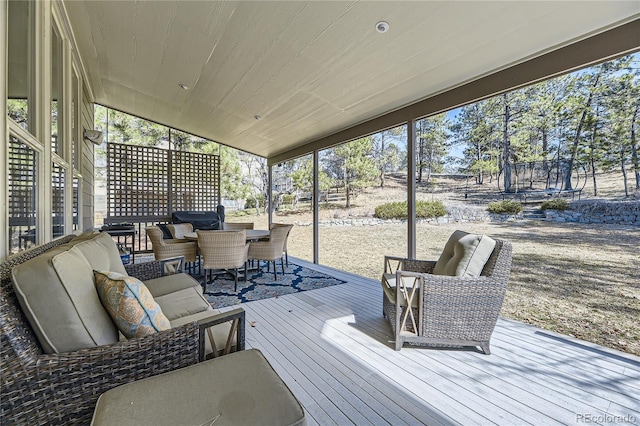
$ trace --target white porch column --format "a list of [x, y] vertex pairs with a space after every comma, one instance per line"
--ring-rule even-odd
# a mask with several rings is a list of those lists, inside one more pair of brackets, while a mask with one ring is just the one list
[[416, 137], [416, 121], [412, 120], [407, 123], [407, 203], [408, 207], [407, 216], [407, 256], [414, 259], [416, 255], [416, 184], [415, 180], [416, 174], [416, 166], [415, 161], [416, 157], [416, 153], [415, 149], [416, 145], [415, 141]]

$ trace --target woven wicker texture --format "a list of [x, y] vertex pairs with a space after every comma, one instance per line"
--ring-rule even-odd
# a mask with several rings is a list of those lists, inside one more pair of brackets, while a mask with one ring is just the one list
[[203, 231], [197, 230], [198, 244], [203, 260], [203, 265], [204, 269], [225, 269], [242, 267], [247, 260], [247, 256], [249, 245], [246, 241], [246, 233], [244, 230], [234, 231]]
[[291, 225], [284, 225], [273, 227], [270, 232], [269, 240], [265, 241], [252, 242], [250, 246], [248, 255], [250, 259], [274, 261], [282, 258], [284, 249], [285, 242], [290, 231], [293, 226]]
[[286, 259], [286, 262], [287, 266], [289, 265], [288, 260], [288, 250], [287, 246], [288, 238], [293, 227], [292, 225], [275, 223], [271, 223], [270, 230], [272, 230], [276, 227], [285, 227], [290, 226], [289, 230], [286, 235], [283, 246], [283, 252]]
[[254, 223], [241, 223], [237, 222], [235, 223], [224, 222], [222, 224], [222, 229], [225, 230], [241, 230], [254, 229]]
[[[171, 258], [178, 256], [184, 256], [186, 262], [192, 262], [196, 261], [197, 243], [178, 239], [163, 239], [162, 231], [157, 226], [145, 227], [145, 231], [152, 243], [152, 249], [156, 260], [159, 260]], [[191, 226], [191, 224], [180, 224], [183, 225], [187, 225]]]
[[273, 262], [274, 276], [277, 280], [277, 275], [276, 260], [280, 258], [282, 272], [284, 275], [284, 262], [283, 258], [286, 242], [290, 231], [293, 225], [281, 225], [279, 226], [271, 226], [269, 239], [264, 241], [252, 242], [249, 249], [248, 258], [254, 260], [263, 260], [269, 262]]
[[[399, 283], [402, 276], [412, 276], [411, 272], [418, 272], [419, 278], [416, 282], [422, 287], [418, 295], [422, 308], [412, 310], [413, 319], [419, 328], [417, 332], [413, 329], [411, 320], [404, 321], [407, 307], [402, 305], [399, 298], [394, 302], [383, 296], [383, 312], [391, 324], [396, 340], [396, 349], [399, 350], [405, 342], [441, 346], [480, 346], [486, 354], [490, 353], [489, 343], [502, 306], [510, 273], [512, 254], [512, 247], [509, 242], [496, 240], [496, 246], [479, 277], [456, 277], [430, 274], [436, 261], [425, 261], [392, 257], [385, 258], [385, 273], [396, 272]], [[388, 268], [397, 265], [397, 271]]]
[[1, 362], [0, 424], [89, 424], [96, 401], [100, 394], [118, 385], [197, 363], [200, 349], [198, 324], [193, 323], [144, 337], [114, 344], [65, 353], [48, 355], [44, 354], [17, 301], [10, 278], [12, 267], [71, 240], [74, 236], [68, 236], [44, 245], [35, 247], [10, 258], [0, 264], [0, 340]]

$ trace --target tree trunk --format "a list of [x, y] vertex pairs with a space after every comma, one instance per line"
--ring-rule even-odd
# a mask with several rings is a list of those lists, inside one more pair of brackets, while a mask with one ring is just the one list
[[628, 179], [626, 170], [625, 165], [624, 156], [622, 153], [621, 158], [621, 169], [623, 176], [623, 181], [625, 193], [626, 198], [627, 197], [629, 196], [628, 187]]
[[640, 190], [640, 161], [638, 151], [638, 147], [636, 142], [636, 138], [635, 127], [639, 111], [640, 105], [640, 100], [638, 100], [635, 107], [631, 122], [631, 138], [630, 140], [632, 152], [632, 161], [634, 169], [635, 178], [636, 190]]
[[602, 70], [600, 70], [595, 79], [594, 83], [592, 84], [586, 104], [582, 112], [581, 117], [576, 130], [572, 147], [571, 154], [567, 168], [566, 174], [564, 180], [564, 186], [560, 189], [573, 189], [571, 181], [573, 166], [577, 153], [580, 141], [580, 137], [585, 120], [593, 99], [593, 93], [599, 82]]
[[424, 152], [425, 138], [420, 136], [419, 140], [418, 159], [417, 163], [418, 175], [417, 181], [418, 183], [422, 183], [423, 177], [423, 164]]
[[[591, 143], [590, 150], [591, 148], [590, 162], [592, 178], [594, 190], [594, 196], [597, 196], [597, 180], [596, 176], [595, 151], [596, 147], [597, 125], [597, 120], [595, 120], [592, 133], [591, 139]], [[599, 116], [599, 112], [597, 107], [596, 116], [597, 117]]]
[[503, 159], [504, 181], [504, 186], [505, 192], [511, 192], [511, 168], [510, 159], [511, 153], [510, 140], [508, 130], [509, 130], [510, 110], [508, 102], [508, 98], [507, 94], [503, 94], [504, 108], [503, 133]]

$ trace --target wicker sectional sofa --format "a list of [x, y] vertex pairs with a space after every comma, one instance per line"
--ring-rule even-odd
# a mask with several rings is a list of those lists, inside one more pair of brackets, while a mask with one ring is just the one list
[[[1, 387], [0, 404], [0, 424], [89, 423], [99, 394], [119, 385], [192, 365], [231, 348], [244, 350], [244, 310], [238, 309], [223, 313], [213, 309], [202, 295], [201, 284], [186, 274], [165, 275], [162, 261], [123, 267], [116, 245], [107, 233], [86, 233], [79, 236], [67, 236], [48, 244], [25, 251], [0, 264]], [[170, 322], [172, 328], [139, 338], [126, 339], [121, 335], [99, 300], [92, 278], [94, 270], [111, 271], [135, 277], [143, 281]], [[220, 343], [213, 348], [207, 335]]]

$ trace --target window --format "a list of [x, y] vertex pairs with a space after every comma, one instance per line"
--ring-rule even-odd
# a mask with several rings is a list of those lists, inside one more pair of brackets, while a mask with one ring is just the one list
[[8, 207], [9, 219], [9, 253], [15, 253], [36, 243], [37, 229], [36, 213], [37, 209], [37, 180], [38, 158], [37, 152], [11, 134], [9, 142], [8, 169], [8, 197], [9, 203]]
[[62, 66], [63, 62], [62, 47], [62, 39], [55, 25], [51, 29], [52, 36], [51, 49], [51, 98], [50, 102], [51, 116], [51, 137], [52, 151], [60, 156], [64, 156], [63, 120], [63, 71]]
[[79, 140], [80, 114], [79, 80], [75, 68], [72, 73], [72, 89], [71, 112], [71, 124], [72, 164], [74, 170], [80, 170], [80, 149]]
[[65, 211], [64, 204], [65, 198], [64, 194], [65, 184], [65, 170], [59, 165], [53, 163], [52, 166], [52, 236], [55, 238], [64, 235], [65, 231], [65, 220], [64, 215]]
[[8, 2], [8, 74], [7, 89], [8, 97], [7, 101], [8, 115], [25, 130], [34, 133], [33, 116], [34, 106], [33, 101], [34, 51], [33, 44], [35, 28], [34, 21], [34, 1], [19, 1], [13, 0]]

